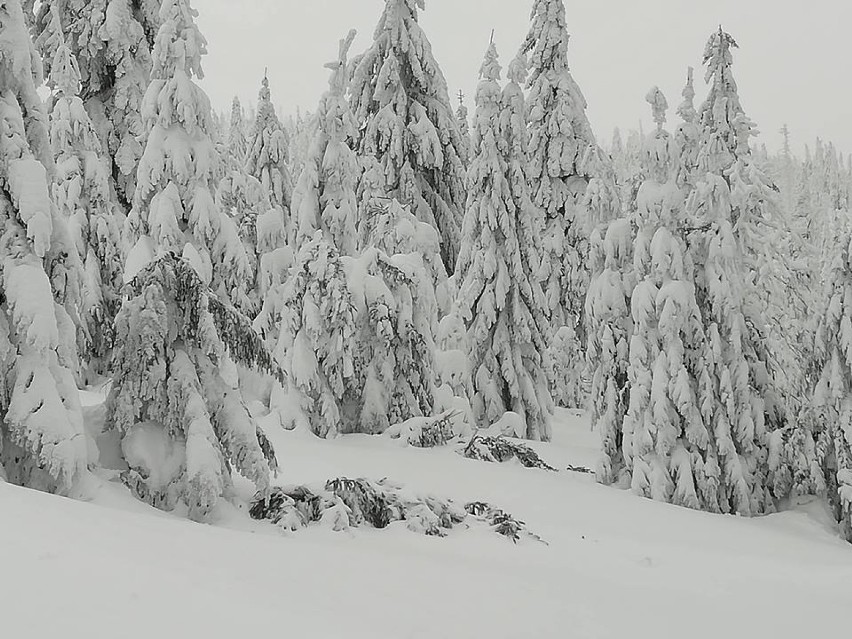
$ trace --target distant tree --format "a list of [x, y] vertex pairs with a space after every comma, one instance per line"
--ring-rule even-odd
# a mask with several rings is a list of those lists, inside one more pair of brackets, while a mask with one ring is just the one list
[[458, 95], [459, 105], [456, 111], [456, 118], [458, 122], [462, 142], [460, 158], [464, 166], [467, 167], [470, 161], [471, 145], [469, 114], [468, 109], [464, 101], [464, 93], [460, 90]]
[[246, 167], [248, 174], [260, 181], [269, 194], [269, 198], [273, 206], [279, 209], [289, 236], [295, 235], [295, 224], [290, 216], [290, 210], [292, 195], [292, 175], [289, 168], [289, 141], [272, 104], [268, 78], [264, 75], [258, 99], [257, 112], [248, 140]]
[[243, 110], [239, 98], [235, 96], [233, 99], [228, 130], [228, 154], [227, 161], [237, 165], [241, 165], [245, 163], [248, 142], [246, 135], [246, 127]]
[[293, 196], [293, 214], [298, 246], [312, 238], [317, 230], [321, 230], [342, 255], [354, 255], [357, 245], [356, 221], [357, 213], [356, 191], [359, 163], [352, 147], [357, 137], [357, 127], [346, 97], [348, 80], [348, 51], [355, 36], [354, 30], [341, 42], [338, 60], [325, 66], [332, 71], [329, 89], [323, 97], [315, 115], [314, 140]]

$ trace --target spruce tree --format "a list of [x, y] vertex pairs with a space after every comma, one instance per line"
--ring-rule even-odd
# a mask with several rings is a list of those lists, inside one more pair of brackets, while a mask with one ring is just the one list
[[4, 132], [0, 155], [0, 315], [0, 475], [16, 484], [62, 494], [72, 493], [87, 470], [87, 447], [77, 389], [72, 371], [77, 367], [74, 326], [63, 306], [55, 301], [51, 285], [59, 266], [74, 257], [74, 246], [66, 244], [69, 235], [65, 220], [59, 215], [49, 197], [48, 180], [54, 166], [48, 140], [46, 117], [35, 86], [41, 82], [41, 63], [28, 33], [20, 0], [6, 0], [0, 4], [0, 128]]
[[511, 70], [511, 84], [503, 94], [499, 86], [500, 70], [496, 48], [493, 42], [487, 52], [480, 74], [481, 80], [477, 91], [473, 135], [472, 159], [467, 179], [468, 201], [459, 266], [460, 282], [458, 306], [468, 328], [475, 419], [482, 426], [490, 426], [510, 410], [520, 415], [525, 429], [512, 435], [539, 440], [550, 440], [552, 403], [546, 376], [546, 316], [544, 299], [538, 278], [540, 238], [524, 172], [526, 135], [523, 94], [518, 83], [525, 73], [524, 61], [516, 61]]
[[[268, 487], [270, 468], [259, 443], [257, 428], [242, 399], [236, 365], [275, 370], [247, 321], [230, 306], [228, 296], [248, 279], [248, 263], [234, 223], [214, 203], [210, 173], [218, 161], [210, 135], [211, 117], [209, 99], [192, 79], [201, 77], [201, 59], [207, 44], [195, 25], [196, 14], [187, 0], [165, 0], [160, 13], [161, 25], [154, 48], [152, 81], [145, 97], [143, 114], [148, 130], [128, 229], [139, 238], [128, 259], [125, 275], [131, 286], [116, 320], [116, 349], [113, 361], [114, 381], [108, 401], [109, 421], [121, 438], [123, 453], [130, 468], [122, 477], [137, 496], [160, 508], [171, 509], [183, 500], [192, 519], [205, 520], [221, 498], [229, 494], [231, 468], [251, 480], [260, 491]], [[157, 441], [166, 459], [150, 455], [150, 441]]]
[[646, 144], [645, 161], [647, 178], [637, 193], [635, 219], [637, 230], [634, 248], [634, 268], [637, 281], [631, 301], [633, 323], [629, 358], [628, 377], [630, 381], [629, 407], [624, 419], [621, 444], [624, 468], [633, 491], [643, 496], [688, 507], [718, 511], [717, 489], [719, 470], [710, 448], [711, 439], [698, 403], [698, 385], [707, 372], [703, 366], [704, 340], [702, 320], [695, 296], [694, 271], [690, 258], [685, 230], [689, 225], [684, 203], [685, 192], [677, 183], [681, 171], [677, 143], [664, 128], [667, 104], [663, 94], [655, 86], [647, 96], [657, 128]]
[[432, 54], [431, 46], [418, 22], [418, 11], [424, 8], [424, 0], [386, 0], [386, 6], [375, 32], [373, 45], [360, 57], [355, 67], [351, 87], [352, 109], [360, 126], [359, 155], [375, 157], [382, 172], [387, 196], [411, 207], [418, 219], [431, 224], [440, 232], [442, 243], [441, 251], [447, 271], [453, 272], [458, 252], [464, 193], [463, 142], [450, 102], [445, 78]]
[[[788, 481], [800, 489], [816, 489], [817, 493], [826, 486], [844, 537], [852, 542], [852, 347], [852, 237], [848, 211], [844, 211], [834, 227], [834, 240], [830, 257], [822, 273], [824, 283], [821, 315], [815, 338], [817, 361], [820, 368], [814, 396], [820, 428], [813, 431], [803, 428], [792, 434], [800, 441], [784, 442], [793, 449], [792, 459], [800, 464], [790, 464], [793, 474]], [[814, 463], [819, 464], [823, 470], [824, 476], [812, 481]]]
[[753, 161], [749, 147], [754, 125], [743, 112], [732, 71], [732, 49], [738, 45], [721, 27], [709, 40], [704, 55], [709, 93], [699, 112], [699, 136], [695, 185], [688, 203], [688, 212], [697, 226], [706, 229], [691, 243], [692, 258], [698, 269], [695, 287], [707, 338], [703, 356], [707, 372], [699, 382], [699, 398], [703, 422], [712, 435], [707, 464], [717, 464], [721, 471], [718, 480], [718, 510], [748, 515], [760, 514], [774, 507], [767, 486], [767, 431], [776, 425], [776, 409], [764, 350], [765, 324], [762, 292], [758, 289], [755, 275], [760, 271], [761, 229], [772, 214], [773, 198], [770, 181]]
[[459, 130], [461, 138], [460, 158], [465, 169], [470, 162], [471, 144], [469, 113], [468, 109], [464, 101], [464, 93], [460, 90], [458, 95], [459, 103], [456, 112], [456, 118], [459, 126]]
[[77, 318], [80, 354], [95, 373], [104, 373], [112, 347], [112, 326], [120, 304], [121, 276], [124, 260], [119, 222], [123, 216], [110, 199], [109, 161], [103, 157], [103, 148], [79, 96], [80, 76], [75, 57], [65, 42], [58, 10], [54, 10], [51, 28], [50, 48], [55, 50], [47, 85], [54, 91], [53, 107], [50, 117], [50, 137], [57, 168], [52, 195], [61, 215], [67, 219], [76, 250], [83, 261], [84, 275], [81, 317]]
[[339, 59], [325, 66], [332, 71], [329, 89], [322, 99], [315, 115], [314, 140], [293, 197], [294, 224], [297, 228], [297, 246], [311, 239], [317, 230], [322, 230], [341, 255], [354, 255], [357, 245], [356, 223], [357, 211], [356, 187], [358, 178], [358, 159], [351, 147], [357, 136], [357, 127], [346, 97], [349, 67], [347, 60], [348, 51], [355, 36], [354, 30], [340, 44]]
[[591, 230], [584, 204], [584, 194], [591, 176], [585, 162], [587, 154], [596, 149], [596, 141], [585, 113], [586, 101], [569, 70], [568, 57], [569, 37], [563, 0], [535, 0], [531, 15], [532, 25], [521, 49], [530, 59], [529, 92], [527, 110], [529, 129], [529, 154], [528, 179], [532, 187], [532, 202], [544, 212], [546, 225], [543, 241], [543, 260], [547, 281], [545, 292], [554, 330], [566, 325], [575, 326], [582, 342], [582, 315], [589, 279], [587, 266], [588, 238]]
[[49, 75], [55, 51], [48, 43], [51, 14], [54, 8], [59, 11], [61, 24], [72, 52], [78, 61], [85, 106], [112, 163], [110, 174], [117, 199], [125, 211], [130, 209], [135, 189], [136, 172], [142, 155], [143, 147], [139, 140], [143, 137], [142, 102], [149, 81], [151, 69], [151, 51], [157, 31], [160, 0], [62, 0], [57, 2], [40, 2], [33, 24], [37, 44], [45, 60], [46, 71]]
[[[249, 262], [251, 275], [250, 281], [235, 302], [242, 311], [253, 317], [257, 314], [262, 304], [262, 298], [268, 289], [267, 283], [270, 276], [262, 263], [267, 254], [286, 243], [286, 234], [283, 217], [273, 209], [270, 192], [259, 180], [248, 173], [246, 166], [247, 143], [242, 106], [236, 96], [232, 104], [225, 154], [221, 163], [223, 174], [217, 181], [216, 196], [216, 205], [236, 222]], [[265, 225], [272, 221], [277, 228], [272, 233], [275, 237], [269, 238], [270, 230]], [[274, 245], [269, 247], [270, 239]]]
[[248, 144], [246, 135], [244, 115], [242, 107], [239, 98], [235, 96], [233, 99], [228, 131], [228, 145], [227, 143], [228, 155], [227, 160], [235, 165], [244, 165], [246, 157]]
[[289, 167], [289, 140], [272, 104], [268, 78], [264, 75], [258, 98], [257, 112], [249, 135], [246, 159], [246, 169], [248, 174], [259, 180], [269, 194], [269, 198], [273, 206], [279, 210], [290, 238], [294, 236], [296, 228], [290, 216], [292, 193], [292, 177]]

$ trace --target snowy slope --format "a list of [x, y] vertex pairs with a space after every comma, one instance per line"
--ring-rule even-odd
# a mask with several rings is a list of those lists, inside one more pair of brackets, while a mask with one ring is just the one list
[[[274, 526], [253, 522], [235, 508], [217, 513], [217, 526], [201, 526], [153, 510], [132, 500], [118, 483], [105, 482], [91, 503], [73, 502], [0, 483], [0, 614], [9, 637], [111, 638], [277, 636], [308, 638], [543, 638], [796, 637], [836, 633], [847, 626], [851, 601], [852, 547], [838, 540], [817, 505], [757, 520], [714, 516], [650, 502], [594, 484], [589, 476], [566, 472], [556, 473], [471, 461], [444, 450], [405, 449], [390, 440], [352, 436], [327, 443], [301, 433], [279, 433], [275, 440], [288, 483], [324, 480], [335, 475], [391, 477], [413, 488], [456, 499], [488, 499], [526, 521], [549, 545], [527, 541], [516, 545], [484, 529], [459, 530], [442, 540], [420, 536], [400, 527], [338, 534], [318, 528], [284, 536]], [[559, 466], [593, 463], [595, 444], [585, 421], [564, 413], [555, 428], [556, 443], [537, 446], [547, 461]]]

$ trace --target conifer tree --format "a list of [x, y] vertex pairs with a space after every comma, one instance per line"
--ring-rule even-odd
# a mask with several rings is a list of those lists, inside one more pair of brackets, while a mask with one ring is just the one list
[[245, 123], [243, 110], [239, 98], [235, 96], [233, 99], [228, 131], [228, 156], [227, 160], [235, 165], [244, 165], [246, 157], [248, 144], [246, 136]]
[[351, 147], [357, 136], [357, 127], [346, 97], [348, 78], [348, 51], [356, 33], [352, 30], [341, 43], [338, 60], [325, 66], [332, 71], [329, 89], [320, 102], [315, 118], [313, 143], [293, 197], [294, 222], [297, 227], [297, 246], [312, 238], [317, 230], [322, 230], [341, 255], [354, 255], [357, 246], [356, 223], [357, 209], [356, 188], [358, 177], [358, 159]]
[[[601, 437], [602, 453], [597, 474], [598, 480], [608, 484], [617, 481], [625, 466], [622, 449], [622, 428], [629, 398], [628, 353], [632, 325], [630, 319], [630, 300], [634, 283], [633, 254], [634, 222], [622, 215], [622, 206], [616, 182], [614, 163], [602, 156], [595, 158], [597, 176], [590, 179], [584, 200], [590, 219], [595, 226], [590, 239], [589, 269], [591, 278], [586, 301], [586, 364], [590, 380], [590, 402], [593, 427]], [[551, 376], [551, 386], [555, 388], [580, 389], [576, 361], [561, 374]], [[566, 345], [557, 338], [550, 348]], [[582, 405], [575, 390], [574, 406]]]
[[386, 0], [386, 6], [375, 32], [373, 45], [359, 58], [354, 70], [351, 88], [352, 109], [362, 131], [359, 143], [359, 155], [375, 157], [383, 174], [386, 195], [410, 207], [419, 220], [432, 224], [439, 231], [442, 242], [441, 252], [447, 271], [452, 272], [457, 258], [464, 196], [464, 169], [461, 157], [463, 141], [450, 103], [446, 81], [432, 54], [431, 46], [418, 22], [418, 11], [424, 8], [424, 0]]
[[755, 276], [760, 270], [761, 228], [772, 213], [771, 184], [766, 176], [752, 160], [749, 140], [754, 134], [753, 124], [742, 109], [732, 71], [732, 49], [738, 46], [731, 36], [720, 29], [709, 39], [704, 56], [709, 93], [700, 111], [698, 122], [700, 128], [695, 185], [687, 206], [694, 223], [707, 229], [690, 245], [697, 268], [696, 292], [705, 329], [706, 344], [703, 355], [708, 374], [699, 380], [699, 398], [703, 422], [712, 436], [707, 463], [719, 464], [718, 510], [748, 515], [762, 513], [774, 507], [767, 486], [767, 431], [776, 425], [777, 412], [762, 344], [766, 342], [762, 292], [756, 286]]
[[[821, 429], [810, 430], [802, 428], [792, 434], [800, 441], [784, 442], [792, 445], [793, 461], [799, 460], [800, 464], [790, 464], [794, 475], [787, 481], [803, 491], [810, 489], [818, 494], [827, 487], [842, 533], [847, 540], [852, 541], [852, 348], [852, 258], [852, 237], [847, 210], [834, 227], [834, 249], [823, 271], [824, 293], [821, 316], [815, 338], [817, 361], [820, 368], [814, 398], [819, 414]], [[812, 467], [818, 463], [823, 470], [823, 478], [813, 472]]]
[[273, 206], [279, 210], [290, 238], [295, 234], [295, 223], [291, 220], [290, 213], [292, 194], [292, 176], [289, 169], [289, 140], [272, 104], [268, 78], [264, 75], [258, 99], [257, 112], [248, 140], [246, 160], [246, 171], [260, 182], [269, 193], [269, 198]]
[[86, 471], [87, 453], [82, 416], [73, 371], [77, 368], [74, 326], [63, 306], [55, 300], [51, 285], [59, 266], [74, 256], [74, 246], [65, 244], [69, 238], [66, 224], [49, 199], [48, 178], [54, 167], [50, 150], [45, 114], [35, 86], [41, 83], [41, 63], [29, 36], [20, 0], [0, 1], [0, 128], [3, 132], [3, 142], [0, 146], [0, 338], [0, 476], [16, 484], [62, 494], [71, 494]]
[[[344, 433], [381, 433], [393, 424], [432, 413], [435, 374], [433, 337], [437, 318], [434, 288], [422, 254], [415, 251], [389, 254], [380, 248], [373, 237], [357, 257], [342, 256], [321, 230], [311, 240], [302, 244], [291, 276], [270, 292], [255, 325], [289, 376], [286, 385], [273, 387], [270, 404], [284, 427], [304, 427], [325, 438]], [[393, 200], [387, 208], [394, 211], [377, 213], [379, 229], [391, 229], [390, 220], [401, 220], [405, 226], [416, 222], [411, 213], [403, 214], [401, 205]], [[437, 232], [422, 222], [434, 235], [432, 259], [440, 263]], [[392, 242], [401, 235], [390, 232], [386, 237]]]
[[[271, 193], [259, 180], [248, 173], [246, 166], [247, 143], [242, 108], [239, 99], [235, 97], [232, 105], [225, 156], [222, 163], [223, 175], [217, 180], [216, 205], [236, 222], [249, 262], [251, 277], [249, 284], [234, 301], [241, 310], [254, 318], [262, 304], [262, 297], [268, 289], [269, 271], [262, 263], [265, 256], [287, 242], [283, 216], [275, 211], [270, 200]], [[272, 221], [276, 228], [272, 229], [267, 226]]]
[[470, 161], [471, 142], [469, 116], [469, 112], [464, 100], [464, 93], [460, 90], [458, 95], [459, 103], [456, 112], [456, 118], [458, 122], [461, 139], [460, 158], [464, 167], [467, 167]]
[[136, 174], [143, 148], [139, 141], [143, 137], [144, 127], [141, 116], [142, 102], [149, 80], [151, 69], [151, 51], [157, 31], [160, 0], [63, 0], [59, 2], [40, 2], [33, 24], [36, 40], [44, 58], [48, 76], [55, 52], [48, 43], [51, 14], [54, 7], [59, 10], [61, 24], [72, 52], [78, 62], [85, 105], [98, 135], [113, 163], [110, 174], [118, 201], [125, 211], [130, 209], [135, 187]]
[[503, 95], [499, 86], [500, 70], [496, 48], [492, 42], [487, 52], [480, 74], [481, 80], [477, 90], [473, 137], [473, 154], [468, 176], [468, 203], [461, 251], [458, 264], [461, 278], [458, 306], [468, 328], [475, 418], [480, 425], [487, 426], [497, 421], [508, 411], [520, 414], [525, 430], [512, 435], [539, 440], [549, 440], [552, 405], [546, 374], [546, 316], [544, 299], [538, 278], [540, 259], [538, 253], [540, 238], [524, 172], [526, 135], [523, 94], [518, 83], [524, 79], [525, 63], [517, 60], [510, 71], [511, 83]]
[[55, 52], [48, 84], [54, 91], [53, 108], [50, 117], [50, 137], [57, 168], [52, 195], [61, 215], [67, 220], [76, 251], [83, 261], [82, 317], [77, 318], [80, 354], [96, 373], [103, 373], [112, 347], [112, 325], [120, 303], [121, 277], [123, 262], [120, 221], [124, 217], [111, 201], [109, 187], [109, 162], [103, 156], [103, 148], [79, 96], [80, 76], [75, 57], [65, 42], [58, 10], [54, 10], [49, 45]]
[[[703, 362], [704, 340], [702, 320], [695, 296], [694, 271], [684, 233], [688, 224], [684, 201], [685, 192], [678, 184], [678, 176], [682, 174], [677, 144], [665, 129], [667, 102], [655, 86], [647, 96], [657, 128], [646, 145], [646, 180], [639, 189], [635, 215], [637, 231], [634, 247], [634, 266], [637, 282], [631, 300], [633, 322], [628, 369], [630, 384], [629, 407], [624, 419], [621, 442], [624, 466], [633, 491], [643, 496], [688, 507], [718, 511], [719, 470], [698, 400], [698, 384], [708, 375]], [[609, 459], [622, 461], [616, 454]]]
[[582, 317], [589, 277], [587, 268], [588, 238], [591, 230], [584, 204], [584, 194], [591, 176], [585, 162], [588, 152], [596, 148], [596, 141], [585, 113], [586, 101], [568, 69], [568, 35], [564, 0], [535, 0], [531, 16], [532, 24], [522, 48], [530, 59], [529, 94], [527, 108], [530, 135], [528, 178], [532, 188], [533, 203], [544, 211], [546, 224], [543, 240], [543, 260], [547, 281], [545, 290], [554, 330], [566, 325], [575, 326], [582, 342]]
[[[207, 44], [195, 25], [196, 14], [187, 0], [165, 0], [160, 13], [161, 25], [154, 48], [152, 81], [144, 100], [143, 116], [149, 128], [128, 229], [139, 238], [129, 257], [124, 278], [132, 283], [116, 322], [115, 380], [108, 400], [110, 422], [119, 435], [129, 468], [123, 479], [140, 498], [167, 510], [183, 500], [192, 519], [205, 520], [222, 497], [228, 495], [232, 467], [262, 490], [269, 486], [270, 468], [258, 441], [257, 427], [242, 401], [236, 365], [274, 369], [247, 321], [230, 307], [228, 296], [248, 279], [248, 262], [234, 224], [214, 203], [211, 173], [218, 160], [208, 130], [211, 125], [210, 101], [192, 79], [201, 77], [201, 59]], [[152, 458], [144, 441], [159, 441], [168, 459]]]

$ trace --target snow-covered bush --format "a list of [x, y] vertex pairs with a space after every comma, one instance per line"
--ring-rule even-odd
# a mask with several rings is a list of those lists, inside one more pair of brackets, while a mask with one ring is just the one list
[[377, 481], [341, 477], [327, 481], [324, 486], [315, 487], [301, 486], [274, 487], [268, 495], [258, 494], [252, 502], [250, 513], [254, 519], [270, 521], [287, 531], [296, 531], [316, 522], [338, 531], [364, 526], [383, 529], [397, 522], [404, 522], [409, 531], [430, 536], [445, 537], [450, 530], [475, 523], [487, 525], [496, 533], [517, 542], [526, 539], [542, 542], [541, 538], [530, 532], [524, 523], [502, 510], [484, 502], [471, 502], [462, 507], [452, 501], [409, 491], [400, 484], [384, 479]]
[[527, 468], [537, 468], [552, 471], [557, 470], [548, 464], [531, 448], [525, 444], [512, 441], [503, 436], [482, 435], [476, 432], [465, 447], [460, 452], [463, 456], [475, 460], [502, 463], [515, 459], [523, 466]]

